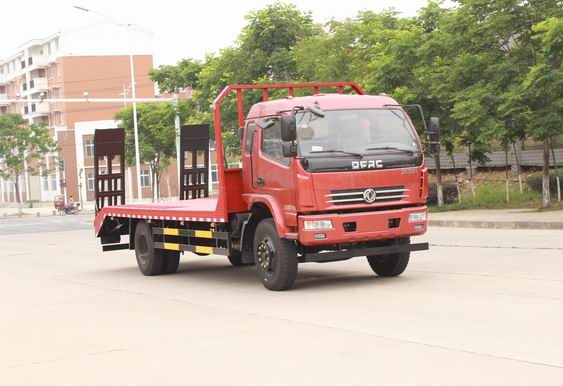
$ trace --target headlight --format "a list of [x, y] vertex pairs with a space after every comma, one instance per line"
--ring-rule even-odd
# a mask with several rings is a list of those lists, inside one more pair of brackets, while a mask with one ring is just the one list
[[304, 221], [304, 229], [307, 230], [317, 230], [328, 229], [332, 229], [332, 224], [331, 220], [317, 220], [315, 221]]
[[427, 217], [427, 216], [426, 212], [420, 212], [416, 213], [410, 213], [408, 219], [408, 221], [409, 223], [420, 222], [426, 221]]

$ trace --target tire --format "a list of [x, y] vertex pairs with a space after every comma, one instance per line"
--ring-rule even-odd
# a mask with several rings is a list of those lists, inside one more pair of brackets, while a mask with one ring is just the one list
[[[398, 253], [386, 255], [379, 255], [367, 256], [368, 263], [373, 271], [378, 275], [384, 277], [391, 277], [400, 275], [404, 272], [409, 262], [410, 252], [406, 252], [402, 253]], [[401, 245], [410, 244], [410, 238], [395, 239], [393, 245]]]
[[179, 265], [180, 257], [180, 251], [164, 250], [163, 261], [162, 274], [171, 274], [176, 273]]
[[235, 267], [238, 267], [252, 265], [255, 263], [244, 263], [242, 260], [242, 254], [239, 252], [237, 252], [232, 255], [229, 255], [228, 258], [229, 262]]
[[297, 275], [297, 268], [298, 264], [296, 247], [293, 241], [279, 238], [273, 219], [269, 218], [262, 220], [257, 226], [254, 237], [254, 253], [255, 263], [260, 280], [267, 289], [275, 291], [281, 291], [289, 289], [295, 282]]
[[143, 275], [148, 276], [158, 275], [162, 273], [164, 252], [163, 250], [154, 248], [154, 241], [151, 229], [148, 223], [144, 221], [138, 223], [135, 230], [134, 240], [135, 244], [135, 254], [139, 268]]

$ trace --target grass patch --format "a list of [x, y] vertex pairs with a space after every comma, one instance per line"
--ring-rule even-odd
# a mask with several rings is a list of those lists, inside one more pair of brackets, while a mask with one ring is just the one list
[[[457, 210], [474, 209], [510, 209], [519, 208], [536, 209], [540, 208], [542, 201], [542, 195], [526, 186], [521, 194], [517, 186], [511, 186], [509, 203], [506, 199], [506, 185], [502, 182], [489, 182], [480, 185], [475, 188], [475, 199], [469, 190], [462, 192], [461, 203], [448, 204], [441, 207], [430, 207], [429, 212], [434, 213]], [[549, 210], [563, 210], [563, 204], [552, 199], [552, 208]]]

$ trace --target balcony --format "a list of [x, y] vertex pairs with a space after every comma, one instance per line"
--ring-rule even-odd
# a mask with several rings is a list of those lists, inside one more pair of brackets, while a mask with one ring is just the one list
[[24, 107], [24, 114], [32, 117], [36, 117], [49, 114], [50, 109], [48, 103], [43, 102], [45, 103], [35, 103], [31, 104], [31, 108], [27, 108], [29, 107], [27, 106]]
[[48, 85], [47, 78], [33, 78], [29, 83], [29, 90], [33, 92], [44, 91], [48, 90]]
[[35, 55], [37, 56], [32, 56], [28, 57], [28, 59], [26, 68], [27, 72], [37, 68], [43, 68], [47, 66], [48, 62], [47, 58], [43, 56]]

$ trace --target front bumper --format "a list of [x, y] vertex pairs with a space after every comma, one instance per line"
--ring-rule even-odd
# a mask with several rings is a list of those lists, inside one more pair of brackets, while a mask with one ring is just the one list
[[[314, 246], [330, 244], [353, 243], [376, 240], [406, 237], [425, 234], [427, 227], [427, 221], [408, 223], [409, 213], [427, 212], [427, 206], [421, 206], [384, 211], [363, 212], [340, 214], [335, 213], [318, 215], [300, 215], [298, 219], [299, 233], [298, 237], [301, 245]], [[319, 230], [304, 230], [304, 221], [317, 221], [320, 220], [332, 220], [332, 228]]]

